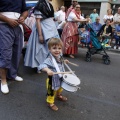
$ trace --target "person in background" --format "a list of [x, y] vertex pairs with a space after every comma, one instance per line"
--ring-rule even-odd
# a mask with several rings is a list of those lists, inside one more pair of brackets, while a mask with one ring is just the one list
[[[86, 17], [87, 21], [86, 24], [90, 24], [91, 22], [90, 16], [88, 15], [86, 15], [85, 19]], [[82, 17], [83, 17], [83, 16], [82, 15]]]
[[58, 11], [61, 9], [57, 7], [54, 13], [54, 18], [56, 19]]
[[53, 19], [57, 28], [58, 25], [58, 22], [56, 18], [59, 10], [61, 9], [57, 7], [54, 13], [54, 19]]
[[93, 13], [90, 14], [90, 18], [92, 23], [95, 22], [96, 18], [97, 16], [98, 18], [98, 13], [96, 13], [96, 9], [93, 9]]
[[111, 25], [113, 21], [112, 9], [109, 8], [107, 11], [107, 15], [104, 15], [103, 19], [104, 21], [105, 24], [106, 22], [106, 20], [109, 19], [111, 20]]
[[61, 36], [63, 28], [66, 22], [65, 19], [65, 7], [63, 6], [61, 6], [61, 10], [58, 11], [56, 15], [56, 18], [54, 19], [56, 19], [58, 24], [57, 27], [60, 37]]
[[100, 24], [100, 20], [99, 15], [97, 18], [96, 16], [96, 21], [90, 24], [95, 32], [96, 32], [96, 34], [99, 32], [102, 26], [101, 22]]
[[115, 25], [115, 26], [119, 24], [120, 18], [120, 7], [118, 7], [118, 11], [117, 12], [113, 17], [113, 21]]
[[13, 79], [17, 81], [23, 81], [23, 78], [17, 76], [18, 69], [21, 53], [23, 45], [23, 34], [20, 25], [24, 23], [24, 21], [28, 15], [28, 12], [26, 7], [25, 0], [14, 0], [16, 1], [10, 0], [1, 0], [0, 3], [0, 68], [1, 86], [1, 92], [5, 94], [9, 93], [9, 87], [8, 89], [7, 79]]
[[[118, 26], [120, 19], [120, 8], [119, 6], [116, 14], [115, 12], [115, 15], [113, 17], [113, 23], [112, 28], [113, 26], [113, 33], [114, 33], [116, 26]], [[113, 39], [114, 39], [114, 35], [113, 34]]]
[[103, 25], [102, 26], [100, 30], [97, 35], [100, 36], [101, 34], [102, 40], [102, 41], [105, 40], [109, 41], [107, 42], [109, 46], [110, 46], [112, 34], [112, 28], [110, 22], [111, 24], [111, 20], [109, 19], [107, 19], [105, 24]]
[[48, 76], [48, 78], [46, 82], [47, 88], [47, 97], [46, 101], [48, 105], [52, 110], [57, 111], [58, 109], [58, 108], [55, 104], [55, 98], [57, 98], [57, 99], [65, 102], [66, 100], [67, 102], [67, 97], [66, 97], [61, 94], [63, 90], [61, 86], [62, 81], [63, 77], [62, 79], [62, 74], [54, 74], [57, 72], [65, 72], [64, 63], [64, 62], [67, 63], [68, 61], [69, 60], [64, 60], [63, 62], [62, 56], [63, 44], [61, 40], [57, 38], [51, 38], [48, 42], [49, 54], [45, 60], [38, 68], [38, 70], [40, 70], [46, 72], [47, 72]]
[[114, 35], [115, 40], [115, 44], [114, 49], [118, 48], [120, 51], [120, 20], [117, 26], [116, 24]]
[[58, 21], [58, 25], [57, 28], [59, 29], [63, 28], [63, 27], [65, 23], [65, 7], [63, 6], [61, 6], [61, 11], [60, 9], [57, 13], [56, 20]]
[[79, 37], [80, 43], [82, 44], [82, 48], [84, 43], [85, 46], [90, 43], [90, 32], [84, 27], [80, 26], [79, 30], [80, 28], [79, 33]]
[[63, 30], [61, 38], [64, 44], [64, 49], [63, 54], [68, 55], [70, 56], [68, 57], [74, 58], [74, 55], [78, 53], [78, 44], [79, 40], [78, 27], [78, 23], [80, 22], [87, 21], [86, 19], [82, 19], [81, 16], [80, 6], [78, 3], [75, 7], [70, 13], [68, 17], [67, 22], [64, 27]]
[[[113, 19], [112, 10], [110, 7], [107, 11], [107, 15], [104, 15], [103, 19], [105, 24], [106, 22], [107, 21], [105, 20], [110, 19], [111, 23], [110, 21], [110, 24], [113, 29], [113, 33], [114, 31], [114, 27], [115, 27], [113, 23]], [[111, 42], [113, 39], [113, 35], [115, 34], [112, 34], [111, 38]]]

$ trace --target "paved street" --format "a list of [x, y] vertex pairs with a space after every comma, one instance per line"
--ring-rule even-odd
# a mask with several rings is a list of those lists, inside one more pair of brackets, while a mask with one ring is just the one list
[[117, 53], [113, 51], [113, 52], [108, 51], [108, 53], [111, 59], [111, 63], [112, 64], [108, 65], [103, 64], [102, 57], [103, 56], [97, 55], [92, 56], [92, 62], [86, 62], [85, 59], [86, 49], [82, 49], [80, 47], [79, 51], [79, 54], [77, 55], [75, 59], [69, 59], [70, 61], [75, 63], [79, 65], [79, 67], [77, 67], [70, 65], [71, 68], [81, 80], [81, 86], [80, 84], [81, 89], [75, 93], [71, 93], [64, 90], [63, 94], [68, 97], [68, 101], [66, 103], [58, 101], [56, 101], [56, 105], [60, 108], [59, 109], [56, 113], [48, 108], [45, 101], [46, 95], [45, 80], [48, 76], [44, 73], [40, 74], [37, 74], [35, 69], [28, 68], [23, 66], [23, 60], [21, 56], [21, 61], [19, 71], [19, 75], [20, 75], [24, 78], [24, 82], [9, 81], [9, 85], [10, 93], [7, 95], [3, 95], [0, 91], [0, 120], [119, 120], [120, 118], [120, 54], [118, 51]]

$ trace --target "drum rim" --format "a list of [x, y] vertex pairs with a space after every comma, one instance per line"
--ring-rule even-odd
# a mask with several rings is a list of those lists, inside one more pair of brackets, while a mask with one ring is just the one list
[[72, 84], [64, 80], [63, 79], [64, 83], [65, 83], [71, 86], [72, 86], [76, 87], [81, 84], [79, 83], [78, 85]]
[[[78, 85], [72, 84], [63, 79], [64, 82], [70, 85], [75, 87], [76, 86], [80, 85], [81, 82], [79, 78], [76, 76], [79, 80], [80, 81]], [[66, 75], [65, 73], [64, 75]], [[64, 76], [63, 77], [64, 79]]]
[[77, 90], [78, 89], [74, 90], [69, 90], [65, 88], [62, 88], [65, 90], [69, 92], [76, 92]]

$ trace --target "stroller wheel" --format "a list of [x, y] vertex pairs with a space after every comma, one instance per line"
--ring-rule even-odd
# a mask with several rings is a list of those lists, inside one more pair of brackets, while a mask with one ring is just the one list
[[108, 55], [103, 55], [102, 58], [103, 60], [108, 59], [110, 59]]
[[89, 62], [91, 62], [91, 57], [86, 57], [86, 61]]
[[88, 51], [86, 54], [86, 58], [90, 57], [89, 58], [92, 56], [91, 55]]
[[108, 59], [104, 59], [104, 64], [109, 65], [111, 61]]
[[91, 62], [91, 56], [90, 52], [87, 52], [86, 55], [86, 60], [87, 62]]
[[103, 55], [102, 58], [104, 61], [106, 59], [106, 55]]

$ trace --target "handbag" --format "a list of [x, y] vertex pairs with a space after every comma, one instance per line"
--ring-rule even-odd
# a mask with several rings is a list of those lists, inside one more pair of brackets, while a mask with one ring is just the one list
[[32, 32], [31, 28], [24, 23], [25, 24], [22, 24], [24, 32], [24, 41], [28, 41], [31, 33]]

